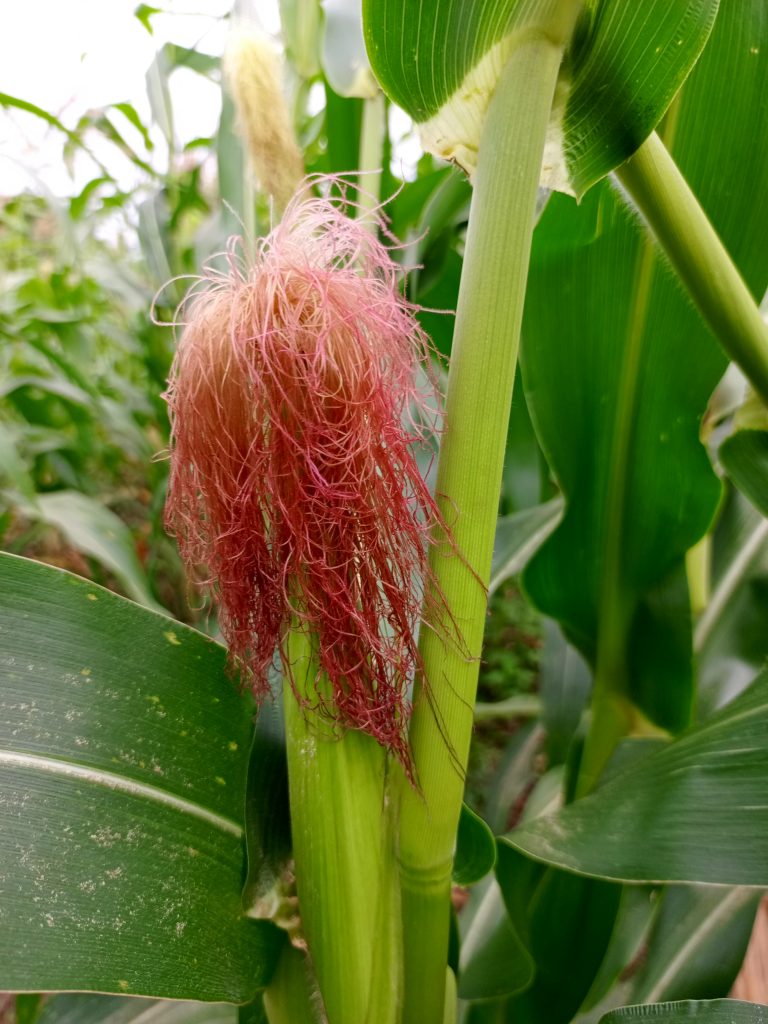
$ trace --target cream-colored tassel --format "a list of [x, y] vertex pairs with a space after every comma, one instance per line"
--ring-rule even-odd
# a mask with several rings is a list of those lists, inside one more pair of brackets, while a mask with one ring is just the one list
[[303, 159], [293, 132], [291, 120], [281, 85], [281, 58], [271, 40], [265, 34], [252, 30], [235, 29], [231, 34], [224, 56], [224, 76], [237, 110], [237, 125], [249, 152], [254, 173], [260, 188], [274, 199], [280, 208], [284, 207], [296, 190], [304, 174]]

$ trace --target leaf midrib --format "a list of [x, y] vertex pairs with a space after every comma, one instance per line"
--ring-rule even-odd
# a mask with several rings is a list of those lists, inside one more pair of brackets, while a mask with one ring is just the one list
[[194, 802], [149, 784], [130, 779], [112, 772], [60, 759], [11, 750], [0, 750], [0, 767], [6, 766], [40, 771], [65, 778], [74, 779], [137, 798], [149, 800], [183, 814], [194, 817], [214, 828], [238, 839], [242, 838], [243, 830], [239, 824]]

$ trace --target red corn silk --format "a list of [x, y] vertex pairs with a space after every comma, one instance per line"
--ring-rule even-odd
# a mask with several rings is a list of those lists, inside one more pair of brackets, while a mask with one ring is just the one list
[[184, 324], [166, 395], [172, 424], [171, 467], [165, 523], [177, 537], [184, 560], [219, 602], [221, 628], [235, 663], [245, 668], [257, 699], [268, 693], [268, 670], [278, 649], [285, 664], [287, 631], [299, 621], [314, 638], [320, 672], [328, 678], [316, 697], [296, 696], [339, 726], [364, 730], [411, 767], [407, 742], [408, 682], [421, 667], [415, 637], [425, 592], [439, 618], [441, 599], [428, 562], [428, 542], [436, 525], [445, 537], [448, 531], [416, 465], [413, 447], [426, 444], [435, 426], [435, 388], [428, 371], [429, 342], [415, 319], [415, 309], [398, 293], [398, 269], [387, 248], [331, 201], [302, 194], [289, 205], [282, 220], [247, 262], [230, 249], [227, 274], [208, 269], [184, 304]]

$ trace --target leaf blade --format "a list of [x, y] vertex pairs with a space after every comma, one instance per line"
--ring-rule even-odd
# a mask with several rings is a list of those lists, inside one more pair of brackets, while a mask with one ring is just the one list
[[768, 867], [764, 854], [768, 836], [768, 749], [765, 744], [765, 722], [768, 711], [768, 672], [763, 672], [748, 690], [707, 721], [664, 748], [629, 766], [591, 795], [507, 834], [503, 840], [528, 856], [579, 874], [625, 882], [696, 882], [725, 885], [764, 886], [768, 883]]
[[0, 634], [4, 643], [0, 670], [0, 848], [4, 892], [0, 938], [0, 981], [7, 990], [88, 990], [179, 998], [243, 1001], [268, 981], [282, 937], [270, 924], [243, 918], [239, 899], [243, 868], [242, 813], [252, 710], [225, 677], [223, 649], [195, 631], [139, 607], [70, 574], [8, 555], [0, 556]]

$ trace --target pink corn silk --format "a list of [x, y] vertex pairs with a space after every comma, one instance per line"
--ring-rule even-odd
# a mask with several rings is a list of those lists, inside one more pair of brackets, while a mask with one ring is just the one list
[[247, 267], [230, 251], [230, 273], [208, 271], [185, 305], [185, 324], [166, 393], [172, 425], [172, 459], [165, 523], [178, 539], [183, 558], [219, 601], [221, 627], [234, 662], [245, 668], [257, 699], [268, 693], [267, 674], [277, 648], [286, 662], [286, 632], [298, 619], [316, 640], [319, 665], [331, 686], [320, 685], [317, 699], [296, 695], [335, 724], [365, 731], [394, 753], [409, 770], [407, 683], [421, 667], [414, 632], [427, 594], [427, 617], [434, 626], [444, 615], [443, 601], [427, 560], [430, 535], [450, 535], [414, 461], [413, 445], [428, 444], [424, 422], [434, 431], [434, 381], [426, 390], [416, 384], [420, 368], [428, 367], [429, 342], [397, 286], [398, 269], [386, 247], [327, 200], [305, 197], [294, 200]]

